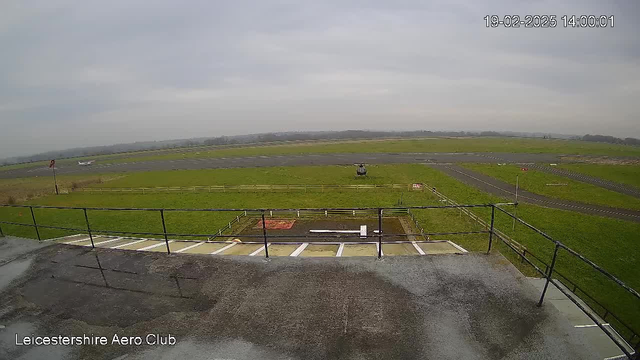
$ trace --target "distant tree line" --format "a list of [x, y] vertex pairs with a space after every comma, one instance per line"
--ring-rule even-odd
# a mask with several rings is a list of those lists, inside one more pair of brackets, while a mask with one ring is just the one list
[[624, 139], [611, 136], [599, 135], [591, 135], [587, 134], [580, 139], [584, 141], [599, 142], [618, 144], [627, 145], [640, 146], [640, 139], [632, 138], [624, 138]]
[[[291, 132], [268, 133], [232, 136], [225, 136], [174, 140], [143, 142], [71, 149], [60, 151], [51, 151], [30, 156], [16, 157], [3, 160], [0, 164], [5, 165], [56, 159], [110, 155], [135, 151], [145, 151], [195, 147], [200, 146], [218, 146], [252, 144], [294, 141], [335, 140], [359, 139], [396, 138], [443, 137], [465, 137], [470, 136], [493, 137], [527, 137], [552, 138], [550, 134], [538, 134], [511, 132], [481, 131], [428, 131], [424, 130], [416, 131], [383, 131], [347, 130], [345, 131]], [[605, 142], [619, 144], [640, 145], [640, 140], [632, 138], [621, 139], [610, 136], [596, 135], [586, 135], [582, 137], [554, 135], [554, 138], [573, 138], [588, 141]]]

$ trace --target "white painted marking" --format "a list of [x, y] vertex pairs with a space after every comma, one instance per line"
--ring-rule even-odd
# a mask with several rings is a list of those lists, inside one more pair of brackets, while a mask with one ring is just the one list
[[233, 243], [226, 246], [211, 253], [211, 255], [215, 255], [220, 253], [236, 245], [238, 243]]
[[453, 246], [459, 250], [464, 253], [468, 253], [469, 252], [460, 246], [450, 241], [448, 241], [446, 242]]
[[67, 242], [64, 242], [64, 244], [71, 244], [84, 241], [89, 240], [90, 240], [90, 237], [86, 237], [86, 238], [75, 240]]
[[341, 257], [342, 255], [345, 244], [344, 243], [340, 243], [338, 250], [336, 254], [336, 257]]
[[628, 357], [624, 354], [615, 356], [611, 357], [608, 357], [603, 360], [614, 360], [621, 359], [625, 359]]
[[382, 250], [380, 248], [380, 244], [378, 243], [376, 243], [376, 251], [379, 251], [382, 257], [383, 255], [384, 257], [384, 254]]
[[304, 243], [298, 247], [290, 256], [292, 257], [296, 257], [302, 253], [306, 248], [309, 244], [310, 243]]
[[[587, 328], [596, 327], [599, 325], [595, 324], [589, 324], [585, 325], [576, 325], [573, 327], [578, 328]], [[607, 323], [603, 323], [602, 326], [609, 326], [611, 325]]]
[[146, 241], [148, 239], [140, 239], [142, 240], [137, 240], [129, 243], [121, 244], [110, 248], [112, 249], [116, 249], [124, 247]]
[[188, 246], [182, 249], [175, 251], [177, 253], [181, 253], [193, 248], [197, 247], [204, 244], [204, 242], [199, 242], [193, 245]]
[[415, 241], [413, 241], [412, 244], [418, 252], [421, 255], [425, 255], [425, 253], [422, 248], [421, 249]]
[[138, 249], [136, 250], [139, 251], [145, 251], [154, 248], [174, 242], [173, 240], [170, 240], [167, 242], [158, 241], [160, 242], [157, 244], [152, 245]]
[[[95, 243], [93, 244], [96, 246], [103, 244], [117, 241], [122, 239], [122, 237], [118, 237], [118, 238], [113, 239]], [[91, 246], [91, 244], [87, 245], [82, 245], [85, 246]]]
[[[254, 256], [258, 254], [263, 251], [264, 251], [265, 247], [264, 245], [262, 246], [258, 249], [250, 254], [248, 255], [250, 256]], [[269, 244], [271, 243], [267, 244], [267, 248], [272, 244]]]
[[366, 238], [367, 236], [367, 225], [361, 225], [360, 228], [360, 237], [362, 238]]

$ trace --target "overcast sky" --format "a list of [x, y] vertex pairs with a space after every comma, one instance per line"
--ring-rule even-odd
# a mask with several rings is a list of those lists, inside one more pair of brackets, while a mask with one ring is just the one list
[[[515, 1], [339, 0], [180, 1], [0, 0], [0, 158], [65, 148], [140, 141], [278, 131], [367, 129], [386, 130], [501, 130], [579, 134], [598, 133], [623, 137], [640, 137], [640, 2], [636, 0]], [[485, 28], [485, 14], [548, 14], [557, 16], [557, 29]], [[560, 18], [565, 14], [615, 15], [614, 29], [565, 29]]]

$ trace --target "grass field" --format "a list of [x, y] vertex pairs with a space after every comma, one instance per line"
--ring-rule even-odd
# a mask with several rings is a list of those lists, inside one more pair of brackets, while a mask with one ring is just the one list
[[[536, 139], [522, 138], [483, 138], [446, 138], [371, 140], [331, 141], [300, 143], [277, 145], [262, 145], [242, 147], [201, 147], [170, 150], [155, 150], [89, 157], [80, 157], [72, 159], [61, 159], [61, 163], [74, 162], [78, 160], [94, 159], [106, 163], [115, 163], [154, 160], [166, 160], [191, 158], [229, 157], [264, 155], [271, 155], [339, 153], [426, 152], [496, 152], [549, 153], [586, 155], [629, 156], [640, 156], [640, 147], [569, 140]], [[45, 166], [47, 162], [0, 166], [0, 171], [31, 166], [35, 164]]]
[[[533, 169], [526, 171], [522, 171], [520, 165], [506, 165], [500, 166], [496, 164], [463, 164], [464, 167], [498, 179], [515, 186], [516, 184], [516, 176], [519, 176], [519, 188], [550, 197], [592, 204], [638, 210], [640, 207], [640, 199], [627, 195], [622, 194], [593, 185], [574, 180], [561, 176], [547, 173]], [[548, 184], [567, 184], [565, 185], [546, 185]]]
[[640, 166], [636, 165], [610, 165], [588, 164], [562, 164], [558, 167], [572, 171], [624, 184], [633, 186], [640, 189]]
[[[397, 183], [423, 182], [461, 203], [487, 203], [503, 201], [462, 183], [437, 170], [421, 165], [382, 165], [368, 167], [371, 175], [368, 179], [354, 179], [355, 168], [339, 166], [203, 170], [133, 173], [99, 186], [160, 186], [261, 183], [266, 184]], [[277, 193], [262, 192], [158, 194], [148, 195], [111, 194], [107, 195], [79, 193], [57, 196], [49, 196], [27, 202], [32, 204], [91, 207], [245, 208], [308, 207], [361, 207], [396, 206], [401, 196], [405, 205], [441, 204], [431, 192], [351, 191], [337, 191], [322, 193], [309, 193], [299, 192]], [[640, 232], [640, 224], [559, 210], [547, 209], [521, 203], [517, 209], [518, 215], [597, 263], [636, 289], [640, 288], [640, 254], [632, 250]], [[598, 274], [565, 254], [558, 263], [558, 269], [592, 294], [615, 313], [624, 315], [640, 331], [640, 310], [635, 302]], [[162, 232], [159, 212], [121, 212], [89, 211], [93, 230], [109, 230], [151, 232]], [[238, 213], [205, 213], [170, 212], [165, 214], [168, 233], [214, 233]], [[440, 210], [417, 210], [414, 214], [426, 231], [433, 232], [480, 230], [479, 226], [455, 209]], [[526, 246], [529, 250], [547, 261], [551, 258], [553, 247], [549, 241], [519, 225], [512, 231], [512, 219], [498, 213], [495, 226]], [[36, 209], [35, 214], [40, 224], [85, 228], [86, 224], [81, 210], [64, 210]], [[487, 236], [482, 234], [470, 236], [445, 236], [473, 252], [486, 250]], [[31, 223], [31, 215], [28, 209], [0, 208], [2, 220]], [[3, 224], [2, 229], [8, 234], [35, 237], [33, 229]], [[70, 232], [42, 229], [44, 237], [63, 236]], [[496, 246], [519, 267], [517, 259], [496, 242]], [[488, 220], [490, 211], [478, 209], [473, 211]]]

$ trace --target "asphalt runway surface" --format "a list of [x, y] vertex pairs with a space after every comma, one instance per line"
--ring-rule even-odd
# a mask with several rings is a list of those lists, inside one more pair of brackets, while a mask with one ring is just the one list
[[[368, 258], [275, 258], [267, 260], [250, 257], [225, 257], [98, 249], [58, 244], [23, 253], [8, 264], [0, 265], [3, 274], [10, 274], [10, 282], [0, 289], [2, 320], [0, 331], [0, 358], [11, 359], [264, 359], [602, 359], [586, 337], [579, 331], [549, 302], [536, 306], [540, 294], [510, 262], [499, 254], [481, 254], [396, 257], [379, 260]], [[16, 346], [16, 333], [21, 338], [25, 336], [76, 336], [84, 334], [108, 337], [107, 345], [45, 346]], [[147, 334], [175, 337], [175, 345], [147, 344]], [[143, 338], [141, 346], [113, 344], [113, 335]], [[0, 240], [10, 246], [30, 240], [8, 238]]]
[[[76, 164], [65, 164], [56, 167], [58, 174], [91, 174], [113, 172], [122, 172], [164, 170], [212, 169], [223, 168], [237, 168], [314, 165], [352, 165], [357, 163], [374, 164], [421, 163], [458, 163], [462, 162], [479, 163], [493, 163], [497, 162], [520, 163], [556, 163], [561, 161], [562, 155], [548, 154], [502, 153], [365, 153], [361, 154], [349, 153], [347, 154], [315, 154], [241, 157], [217, 158], [201, 158], [173, 160], [161, 160], [118, 163], [104, 163], [98, 162], [91, 166], [80, 166]], [[0, 178], [14, 178], [40, 176], [49, 176], [52, 170], [47, 167], [40, 166], [36, 167], [0, 171]]]
[[[527, 203], [545, 207], [572, 211], [592, 215], [603, 216], [636, 222], [640, 222], [640, 211], [602, 206], [551, 198], [521, 189], [518, 192], [518, 202]], [[515, 190], [513, 185], [494, 178], [457, 165], [434, 165], [433, 168], [440, 170], [452, 177], [486, 192], [515, 201]]]

